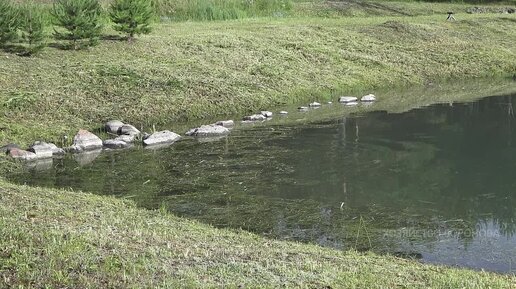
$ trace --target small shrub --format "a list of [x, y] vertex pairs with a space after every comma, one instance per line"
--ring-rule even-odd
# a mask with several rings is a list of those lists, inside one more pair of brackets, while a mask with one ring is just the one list
[[132, 40], [135, 35], [143, 34], [147, 34], [151, 32], [150, 24], [154, 14], [152, 4], [150, 0], [115, 0], [110, 7], [110, 18], [115, 23], [114, 28], [116, 30], [127, 34], [128, 40]]
[[25, 44], [22, 48], [22, 53], [25, 55], [31, 55], [35, 54], [43, 49], [46, 45], [44, 42], [45, 35], [44, 34], [45, 25], [44, 18], [43, 14], [39, 8], [33, 5], [26, 5], [21, 9], [20, 13], [21, 17], [20, 24], [21, 38], [24, 44]]
[[67, 32], [61, 32], [56, 29], [54, 34], [57, 39], [63, 40], [67, 40], [71, 42], [71, 47], [75, 50], [83, 47], [97, 44], [103, 28], [100, 22], [100, 17], [102, 13], [102, 9], [98, 1], [99, 0], [57, 0], [54, 4], [52, 14], [55, 19], [55, 24], [65, 29]]
[[8, 43], [16, 40], [18, 35], [17, 34], [17, 30], [20, 25], [19, 12], [9, 1], [5, 0], [0, 0], [0, 45], [4, 46]]

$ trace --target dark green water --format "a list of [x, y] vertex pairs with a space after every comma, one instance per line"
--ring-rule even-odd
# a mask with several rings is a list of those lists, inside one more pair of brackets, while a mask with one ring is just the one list
[[516, 95], [483, 98], [475, 102], [438, 104], [399, 113], [365, 112], [383, 107], [381, 101], [370, 108], [351, 108], [336, 104], [304, 113], [292, 113], [286, 118], [277, 117], [263, 126], [238, 126], [227, 138], [201, 142], [191, 139], [185, 139], [169, 147], [156, 150], [138, 148], [122, 151], [103, 152], [95, 158], [78, 160], [71, 157], [40, 164], [10, 177], [16, 182], [52, 187], [69, 188], [134, 199], [139, 205], [150, 208], [165, 207], [176, 214], [221, 227], [241, 228], [275, 238], [304, 241], [342, 249], [354, 248], [417, 258], [423, 261], [510, 273], [516, 272], [516, 121], [513, 111]]

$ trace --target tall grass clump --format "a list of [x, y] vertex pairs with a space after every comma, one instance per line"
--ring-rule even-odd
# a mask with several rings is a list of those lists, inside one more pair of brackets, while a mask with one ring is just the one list
[[292, 0], [178, 0], [174, 1], [170, 0], [155, 0], [154, 3], [159, 14], [170, 18], [175, 21], [199, 20], [204, 21], [237, 19], [260, 16], [283, 16], [292, 9]]

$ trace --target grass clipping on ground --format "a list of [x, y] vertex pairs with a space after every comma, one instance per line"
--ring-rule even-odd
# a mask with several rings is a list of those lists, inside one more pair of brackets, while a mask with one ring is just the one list
[[426, 265], [392, 257], [333, 250], [310, 245], [270, 240], [242, 231], [218, 229], [192, 221], [179, 218], [162, 211], [151, 211], [135, 207], [131, 202], [76, 192], [17, 186], [0, 181], [0, 287], [99, 288], [212, 287], [281, 287], [331, 288], [346, 287], [379, 288], [401, 287], [420, 288], [509, 288], [516, 285], [515, 277]]

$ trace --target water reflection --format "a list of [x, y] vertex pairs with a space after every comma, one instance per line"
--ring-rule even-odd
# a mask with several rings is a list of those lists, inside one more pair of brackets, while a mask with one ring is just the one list
[[[69, 187], [100, 193], [130, 197], [142, 206], [153, 208], [165, 205], [174, 213], [222, 227], [238, 227], [276, 238], [307, 241], [342, 249], [353, 248], [378, 251], [419, 258], [425, 261], [514, 273], [516, 218], [516, 154], [513, 104], [516, 95], [491, 97], [472, 103], [446, 103], [400, 113], [375, 112], [357, 115], [344, 114], [329, 120], [298, 123], [294, 121], [269, 122], [265, 125], [240, 127], [227, 137], [201, 142], [185, 140], [159, 150], [137, 149], [99, 154], [94, 161], [79, 161], [80, 165], [70, 159], [55, 160], [52, 169], [44, 171], [29, 170], [11, 177], [16, 181], [55, 187]], [[350, 108], [334, 104], [331, 112]], [[326, 113], [324, 108], [299, 114]]]

